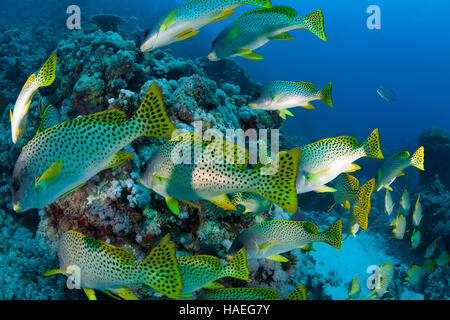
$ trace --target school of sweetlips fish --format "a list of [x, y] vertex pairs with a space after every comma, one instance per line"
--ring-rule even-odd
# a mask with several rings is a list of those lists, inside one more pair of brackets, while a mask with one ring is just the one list
[[[377, 177], [360, 186], [359, 180], [349, 174], [361, 168], [354, 162], [363, 157], [383, 159], [378, 130], [374, 130], [363, 143], [350, 136], [330, 138], [270, 156], [270, 163], [250, 164], [248, 149], [227, 140], [215, 139], [207, 141], [197, 132], [179, 132], [168, 116], [159, 86], [154, 82], [149, 88], [141, 105], [130, 119], [123, 110], [115, 109], [92, 114], [61, 123], [59, 111], [53, 106], [41, 106], [41, 121], [36, 134], [21, 151], [12, 175], [13, 210], [20, 212], [43, 207], [65, 197], [81, 187], [100, 172], [120, 165], [135, 155], [122, 150], [135, 139], [144, 136], [168, 139], [151, 157], [142, 176], [141, 184], [165, 198], [169, 209], [176, 215], [180, 214], [180, 202], [198, 209], [198, 201], [205, 200], [225, 210], [236, 210], [238, 205], [243, 205], [247, 214], [264, 213], [274, 204], [293, 214], [298, 209], [297, 194], [311, 192], [332, 192], [336, 203], [351, 211], [348, 235], [357, 233], [360, 228], [367, 230], [372, 192], [386, 188], [386, 211], [390, 216], [394, 207], [390, 185], [398, 177], [404, 175], [404, 169], [411, 166], [424, 170], [424, 147], [419, 148], [412, 156], [406, 150], [386, 159]], [[44, 276], [63, 274], [74, 279], [90, 299], [96, 299], [95, 289], [117, 299], [138, 299], [129, 286], [146, 284], [153, 292], [175, 299], [192, 297], [198, 289], [208, 289], [199, 299], [258, 299], [275, 300], [281, 297], [276, 290], [265, 288], [227, 288], [215, 281], [227, 277], [249, 281], [248, 259], [270, 259], [282, 263], [289, 260], [281, 254], [297, 248], [313, 251], [312, 242], [324, 242], [340, 250], [342, 239], [342, 220], [338, 220], [323, 232], [312, 221], [270, 220], [252, 226], [239, 234], [228, 251], [229, 262], [225, 265], [216, 256], [202, 255], [176, 257], [176, 246], [167, 234], [139, 264], [131, 251], [92, 238], [75, 231], [68, 231], [60, 237], [58, 250], [59, 268], [47, 271]], [[273, 5], [267, 0], [219, 0], [215, 1], [193, 0], [179, 6], [155, 23], [147, 33], [140, 49], [144, 53], [195, 36], [201, 27], [232, 15], [235, 8], [243, 4], [251, 4], [263, 7], [243, 14], [222, 31], [213, 44], [209, 59], [213, 61], [239, 56], [250, 59], [264, 59], [255, 50], [271, 40], [294, 40], [289, 31], [304, 28], [326, 42], [322, 11], [318, 10], [301, 17], [290, 7]], [[251, 109], [277, 110], [283, 119], [292, 114], [288, 109], [299, 106], [313, 110], [312, 101], [320, 100], [332, 107], [331, 83], [318, 91], [310, 82], [274, 81], [263, 86], [250, 104]], [[12, 140], [15, 144], [21, 140], [27, 125], [27, 115], [34, 95], [39, 88], [51, 85], [55, 78], [58, 54], [54, 51], [39, 71], [28, 78], [10, 115]], [[411, 204], [408, 192], [405, 186], [398, 217], [392, 222], [394, 237], [403, 239], [407, 226], [406, 220]], [[425, 272], [431, 272], [435, 265], [447, 265], [450, 256], [445, 251], [436, 260], [428, 259], [423, 266], [413, 266], [408, 272], [407, 280], [414, 282]], [[381, 268], [380, 284], [371, 294], [380, 299], [385, 293], [393, 276], [393, 266], [386, 262]], [[302, 300], [307, 298], [307, 287], [302, 283], [283, 299]], [[419, 228], [422, 214], [419, 194], [412, 217], [414, 227]], [[356, 276], [349, 289], [349, 298], [357, 298], [362, 289]], [[413, 249], [420, 241], [420, 230], [414, 230], [411, 240]], [[431, 257], [436, 246], [436, 241], [427, 248], [426, 256]], [[190, 161], [174, 161], [173, 155], [177, 155]], [[267, 146], [260, 145], [260, 153], [267, 153]], [[326, 185], [336, 179], [334, 188]], [[225, 156], [224, 150], [234, 150]]]

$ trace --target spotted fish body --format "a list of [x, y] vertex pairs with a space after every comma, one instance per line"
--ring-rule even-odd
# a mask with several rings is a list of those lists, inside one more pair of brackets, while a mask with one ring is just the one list
[[392, 212], [395, 205], [395, 204], [392, 199], [391, 193], [390, 193], [389, 189], [386, 189], [385, 200], [385, 212], [389, 215], [391, 215]]
[[361, 291], [361, 287], [358, 279], [357, 276], [357, 274], [351, 283], [348, 290], [348, 299], [355, 299], [359, 298]]
[[314, 109], [310, 102], [317, 100], [320, 100], [326, 103], [332, 107], [331, 92], [332, 85], [330, 84], [320, 90], [316, 90], [314, 84], [307, 82], [274, 81], [273, 81], [264, 85], [253, 98], [249, 106], [256, 109], [271, 110], [282, 110], [300, 106], [309, 109]]
[[413, 220], [414, 226], [418, 227], [423, 217], [423, 213], [422, 208], [420, 201], [420, 192], [419, 194], [415, 204], [413, 215]]
[[[106, 290], [119, 295], [123, 292], [122, 288], [126, 288], [131, 285], [146, 284], [166, 295], [173, 298], [178, 298], [182, 288], [181, 276], [178, 266], [175, 253], [175, 244], [170, 242], [170, 235], [166, 236], [141, 263], [136, 263], [134, 255], [129, 251], [89, 237], [74, 231], [68, 231], [60, 239], [58, 250], [60, 269], [47, 271], [46, 276], [61, 273], [73, 276], [75, 283], [85, 289]], [[95, 298], [94, 294], [89, 298]]]
[[382, 187], [392, 189], [390, 186], [395, 180], [398, 177], [404, 175], [403, 170], [410, 166], [413, 166], [423, 171], [424, 169], [424, 148], [420, 147], [411, 157], [410, 153], [406, 151], [401, 152], [387, 159], [384, 163], [382, 167], [379, 171], [377, 181], [376, 190], [380, 191]]
[[213, 1], [209, 0], [191, 0], [180, 5], [174, 9], [166, 16], [157, 21], [147, 33], [144, 42], [141, 47], [141, 51], [146, 52], [151, 51], [169, 44], [189, 38], [197, 34], [199, 29], [210, 23], [221, 20], [235, 13], [234, 9], [243, 4], [251, 4], [266, 7], [271, 7], [270, 0], [217, 0]]
[[220, 259], [213, 256], [202, 255], [179, 257], [177, 259], [180, 271], [182, 276], [183, 288], [182, 294], [188, 294], [210, 285], [217, 286], [214, 282], [215, 281], [225, 277], [231, 277], [243, 280], [249, 280], [250, 271], [248, 270], [245, 249], [241, 249], [231, 261], [226, 265], [222, 266]]
[[309, 30], [323, 40], [326, 41], [326, 36], [324, 31], [322, 10], [318, 10], [302, 17], [298, 17], [297, 11], [291, 7], [281, 6], [277, 5], [267, 9], [259, 9], [253, 10], [244, 14], [239, 17], [223, 30], [213, 43], [212, 51], [209, 56], [210, 60], [215, 61], [238, 56], [250, 59], [261, 59], [264, 57], [252, 51], [264, 45], [271, 40], [285, 40], [294, 39], [288, 32], [292, 30], [303, 28]]
[[405, 185], [404, 191], [401, 197], [400, 206], [401, 204], [401, 209], [405, 216], [408, 216], [410, 209], [411, 204], [410, 200], [410, 196]]
[[415, 285], [417, 284], [422, 280], [423, 274], [423, 267], [421, 266], [413, 265], [407, 272], [407, 277], [404, 279], [407, 280], [411, 285]]
[[20, 141], [26, 126], [29, 108], [35, 93], [40, 87], [49, 86], [53, 83], [55, 76], [57, 60], [57, 54], [55, 51], [48, 59], [40, 70], [38, 74], [32, 74], [23, 87], [17, 99], [12, 114], [10, 110], [12, 141], [15, 144]]
[[398, 215], [397, 214], [397, 218], [389, 225], [396, 227], [392, 230], [396, 239], [402, 240], [405, 234], [407, 224], [405, 216], [402, 214]]
[[350, 172], [360, 169], [353, 162], [363, 157], [370, 157], [379, 159], [383, 158], [380, 143], [378, 129], [376, 129], [370, 135], [361, 145], [358, 139], [350, 136], [343, 136], [325, 139], [306, 146], [302, 147], [302, 156], [299, 167], [299, 172], [297, 178], [297, 193], [304, 193], [312, 191], [323, 192], [336, 191], [333, 189], [327, 188], [326, 184], [331, 181], [344, 172]]
[[246, 249], [248, 259], [258, 259], [267, 258], [275, 260], [277, 256], [281, 253], [287, 252], [297, 248], [308, 248], [313, 242], [324, 242], [338, 249], [340, 248], [342, 231], [342, 220], [339, 220], [323, 232], [319, 232], [319, 229], [313, 222], [284, 220], [274, 220], [272, 221], [266, 221], [253, 226], [241, 232], [235, 240], [229, 250], [229, 254], [232, 255], [242, 248]]
[[141, 106], [133, 117], [127, 121], [126, 114], [119, 110], [110, 110], [65, 122], [50, 128], [40, 133], [25, 146], [20, 155], [14, 168], [12, 185], [14, 209], [19, 212], [26, 211], [33, 208], [41, 208], [53, 202], [86, 182], [93, 176], [105, 169], [116, 166], [133, 156], [120, 150], [135, 139], [141, 136], [147, 136], [170, 137], [172, 132], [176, 129], [167, 115], [162, 99], [160, 90], [155, 82], [149, 89]]
[[297, 206], [297, 199], [295, 187], [296, 169], [300, 160], [300, 152], [299, 147], [288, 152], [280, 152], [275, 161], [267, 167], [257, 170], [241, 169], [223, 157], [211, 156], [212, 149], [211, 145], [197, 144], [193, 135], [181, 138], [175, 137], [155, 152], [149, 161], [142, 181], [145, 186], [165, 197], [171, 197], [176, 199], [189, 201], [202, 199], [209, 200], [228, 210], [236, 210], [236, 208], [225, 195], [234, 193], [247, 192], [256, 193], [277, 204], [290, 212], [295, 213]]
[[[204, 294], [200, 297], [200, 300], [234, 300], [238, 301], [247, 300], [280, 300], [280, 295], [277, 291], [273, 289], [263, 288], [228, 288], [226, 289], [216, 290], [208, 292]], [[289, 295], [281, 300], [307, 300], [306, 289], [304, 285], [300, 285], [292, 291]]]

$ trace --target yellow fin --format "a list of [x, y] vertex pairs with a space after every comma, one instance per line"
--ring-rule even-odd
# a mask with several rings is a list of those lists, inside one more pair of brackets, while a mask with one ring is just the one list
[[351, 206], [350, 202], [348, 200], [346, 201], [342, 204], [340, 205], [344, 208], [350, 210]]
[[283, 32], [283, 33], [273, 36], [269, 37], [270, 40], [291, 40], [295, 39], [294, 37], [287, 32]]
[[190, 206], [196, 209], [199, 209], [199, 206], [194, 203], [190, 201], [185, 200], [181, 200], [181, 201]]
[[307, 245], [300, 246], [300, 250], [301, 249], [305, 251], [316, 251], [311, 244], [305, 244]]
[[139, 300], [137, 296], [132, 292], [132, 290], [127, 287], [122, 287], [122, 288], [111, 290], [110, 291], [125, 300]]
[[354, 163], [353, 162], [350, 166], [350, 168], [346, 171], [344, 172], [349, 173], [354, 172], [360, 170], [361, 168], [360, 166]]
[[264, 56], [249, 49], [241, 49], [236, 52], [236, 54], [237, 54], [244, 58], [254, 60], [259, 60], [264, 59]]
[[306, 109], [312, 110], [316, 108], [309, 102], [301, 106], [302, 107]]
[[267, 257], [267, 259], [280, 262], [288, 262], [289, 260], [285, 257], [281, 255], [277, 254], [278, 255], [274, 255]]
[[49, 270], [44, 273], [43, 276], [48, 277], [48, 276], [52, 276], [58, 274], [64, 274], [68, 272], [66, 270], [58, 269], [51, 269], [53, 270]]
[[121, 300], [120, 298], [114, 295], [110, 292], [107, 290], [99, 290], [102, 292], [107, 295], [116, 300]]
[[125, 152], [126, 151], [118, 151], [120, 152], [116, 153], [104, 169], [109, 169], [117, 166], [121, 164], [127, 160], [133, 158], [134, 156], [134, 154]]
[[164, 31], [174, 23], [175, 23], [177, 19], [176, 15], [177, 13], [176, 9], [173, 9], [168, 15], [163, 22], [160, 28], [161, 31]]
[[231, 40], [235, 38], [239, 35], [241, 28], [240, 24], [236, 24], [227, 36], [226, 40]]
[[55, 51], [47, 60], [39, 72], [37, 76], [38, 83], [38, 87], [49, 86], [52, 84], [55, 79], [56, 74], [57, 56], [57, 52]]
[[225, 287], [221, 284], [216, 282], [211, 282], [207, 284], [202, 287], [204, 289], [214, 290], [217, 289], [222, 289]]
[[179, 205], [178, 200], [172, 197], [166, 196], [168, 197], [165, 197], [166, 202], [168, 207], [171, 211], [174, 214], [178, 216], [180, 213]]
[[222, 11], [217, 17], [210, 21], [210, 23], [219, 21], [228, 17], [232, 15], [237, 12], [234, 10], [224, 10], [226, 11]]
[[237, 210], [236, 208], [231, 202], [226, 194], [224, 194], [211, 198], [207, 199], [216, 205], [222, 208], [222, 209], [235, 211]]
[[322, 186], [314, 190], [315, 192], [322, 193], [326, 193], [330, 192], [332, 193], [337, 191], [337, 190], [331, 187], [329, 187], [325, 185], [323, 186]]
[[87, 184], [87, 182], [85, 182], [73, 188], [57, 198], [57, 200], [59, 200], [73, 192]]
[[43, 189], [43, 190], [47, 189], [48, 185], [58, 176], [61, 171], [63, 167], [63, 162], [62, 160], [58, 160], [47, 169], [35, 183], [36, 188]]
[[11, 108], [9, 111], [10, 117], [10, 121], [12, 125], [13, 116]]
[[189, 29], [184, 31], [180, 33], [175, 36], [180, 41], [187, 39], [194, 36], [199, 33], [199, 31], [192, 28]]
[[294, 114], [288, 110], [286, 109], [282, 109], [278, 110], [280, 117], [285, 120], [287, 115], [293, 117], [294, 117]]
[[329, 171], [329, 168], [322, 170], [307, 177], [307, 180], [311, 180], [319, 176], [320, 175], [325, 173]]
[[270, 243], [263, 244], [260, 248], [259, 246], [259, 251], [261, 251], [274, 246], [275, 245], [279, 242], [281, 241], [281, 239]]
[[88, 288], [83, 288], [84, 291], [89, 300], [97, 300], [95, 293], [96, 292], [92, 289]]

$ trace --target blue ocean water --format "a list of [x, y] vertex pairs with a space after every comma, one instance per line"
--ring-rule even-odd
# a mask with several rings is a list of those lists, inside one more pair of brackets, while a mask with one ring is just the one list
[[[21, 87], [30, 73], [39, 68], [54, 49], [58, 46], [59, 72], [55, 86], [41, 92], [47, 102], [55, 104], [67, 120], [72, 117], [94, 113], [112, 107], [134, 106], [145, 83], [155, 79], [160, 84], [178, 124], [187, 125], [200, 113], [202, 119], [220, 126], [250, 124], [280, 126], [284, 136], [310, 142], [342, 135], [352, 135], [363, 141], [375, 128], [379, 129], [383, 153], [387, 157], [404, 150], [413, 153], [421, 145], [425, 145], [425, 174], [411, 167], [394, 184], [393, 197], [398, 209], [405, 183], [411, 195], [411, 210], [406, 213], [410, 231], [402, 241], [389, 238], [393, 235], [390, 225], [397, 215], [397, 210], [389, 216], [385, 213], [384, 190], [373, 194], [369, 229], [349, 238], [339, 250], [322, 243], [315, 246], [317, 252], [306, 254], [297, 249], [288, 256], [297, 263], [289, 270], [263, 262], [249, 261], [249, 270], [268, 269], [271, 277], [279, 280], [275, 287], [284, 297], [300, 283], [306, 283], [310, 299], [346, 299], [348, 284], [358, 272], [364, 297], [373, 290], [364, 286], [367, 267], [388, 262], [395, 266], [396, 274], [391, 296], [397, 299], [449, 299], [449, 263], [436, 267], [435, 273], [424, 273], [422, 283], [411, 284], [404, 280], [411, 265], [425, 265], [424, 253], [436, 235], [440, 235], [438, 248], [431, 258], [436, 259], [449, 248], [450, 179], [445, 164], [448, 158], [450, 122], [450, 103], [448, 99], [448, 84], [450, 80], [450, 29], [447, 24], [450, 1], [362, 0], [272, 1], [296, 9], [300, 15], [323, 9], [327, 42], [323, 42], [305, 29], [289, 32], [297, 39], [288, 41], [271, 41], [256, 51], [264, 56], [264, 60], [231, 59], [230, 70], [222, 70], [227, 85], [220, 84], [220, 78], [203, 70], [214, 69], [215, 64], [197, 58], [206, 58], [217, 35], [237, 16], [254, 8], [251, 4], [238, 7], [236, 15], [204, 27], [196, 36], [160, 49], [169, 51], [144, 58], [138, 49], [146, 31], [157, 20], [185, 1], [176, 0], [87, 0], [83, 1], [29, 0], [18, 1], [2, 0], [3, 37], [0, 56], [7, 65], [1, 76], [2, 125], [4, 138], [0, 150], [4, 165], [2, 169], [1, 208], [4, 247], [1, 252], [0, 269], [12, 276], [0, 283], [0, 299], [83, 299], [83, 295], [67, 289], [62, 278], [41, 280], [42, 271], [59, 267], [53, 247], [64, 231], [75, 228], [81, 232], [97, 230], [90, 235], [115, 244], [134, 246], [141, 256], [169, 231], [178, 243], [182, 255], [211, 254], [223, 258], [237, 231], [264, 220], [290, 219], [291, 215], [278, 208], [266, 216], [245, 220], [209, 209], [198, 218], [191, 207], [180, 214], [188, 226], [199, 226], [195, 231], [180, 225], [166, 208], [163, 199], [138, 184], [147, 161], [160, 142], [131, 144], [137, 156], [130, 167], [115, 169], [113, 175], [100, 174], [89, 183], [90, 189], [77, 191], [77, 196], [25, 215], [12, 213], [10, 176], [21, 148], [10, 144], [9, 112]], [[334, 109], [321, 102], [315, 102], [316, 110], [291, 109], [295, 116], [281, 122], [261, 116], [251, 121], [238, 111], [249, 101], [237, 99], [236, 83], [241, 73], [232, 78], [237, 65], [254, 81], [263, 84], [273, 80], [310, 81], [321, 87], [332, 81]], [[294, 218], [316, 222], [322, 231], [340, 218], [344, 218], [344, 227], [350, 215], [338, 206], [329, 214], [327, 210], [333, 202], [332, 195], [308, 193], [300, 196], [300, 208]], [[125, 19], [118, 32], [108, 33], [86, 23], [94, 14], [115, 14]], [[423, 203], [422, 242], [417, 250], [410, 251], [414, 205], [420, 194]], [[84, 34], [78, 35], [66, 28], [68, 5], [78, 5], [81, 9]], [[362, 158], [358, 163], [363, 169], [353, 174], [363, 183], [376, 176], [382, 161]], [[371, 4], [381, 8], [381, 30], [370, 30], [366, 23], [370, 15], [366, 11]], [[22, 260], [40, 271], [30, 276], [11, 267], [11, 262], [23, 256], [23, 252], [30, 254]], [[398, 99], [390, 104], [376, 93], [380, 86], [391, 88]], [[113, 47], [114, 59], [105, 58], [96, 50], [98, 43]], [[271, 281], [257, 276], [247, 286], [268, 287]], [[199, 83], [206, 83], [202, 96], [190, 95], [190, 89]], [[31, 281], [29, 289], [19, 289], [15, 296], [9, 295], [25, 281]], [[32, 69], [26, 71], [17, 69], [17, 64]], [[39, 122], [33, 115], [30, 126]], [[81, 203], [90, 210], [78, 210]], [[80, 82], [89, 83], [84, 91]], [[146, 299], [150, 295], [139, 292]], [[227, 281], [226, 286], [237, 285]]]

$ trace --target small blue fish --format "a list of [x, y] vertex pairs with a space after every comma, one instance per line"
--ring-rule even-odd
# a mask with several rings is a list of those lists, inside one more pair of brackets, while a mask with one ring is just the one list
[[397, 100], [396, 96], [392, 89], [382, 86], [377, 89], [377, 91], [378, 95], [386, 101], [390, 103], [391, 103]]

